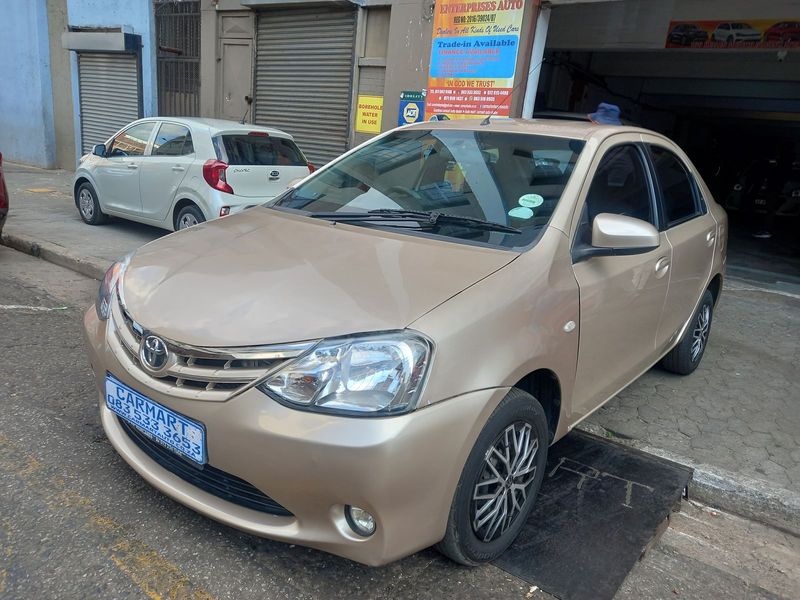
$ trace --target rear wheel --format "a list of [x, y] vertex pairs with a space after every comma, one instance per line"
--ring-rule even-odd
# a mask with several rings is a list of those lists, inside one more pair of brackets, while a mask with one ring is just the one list
[[176, 218], [176, 230], [182, 230], [206, 221], [206, 220], [200, 209], [195, 205], [187, 205], [180, 210]]
[[710, 291], [706, 290], [699, 306], [680, 342], [663, 358], [661, 363], [663, 368], [676, 374], [687, 375], [693, 372], [699, 364], [704, 354], [708, 342], [713, 316], [714, 297]]
[[511, 544], [520, 532], [535, 502], [544, 475], [549, 439], [546, 417], [540, 404], [534, 397], [518, 389], [512, 389], [489, 418], [470, 454], [461, 475], [451, 507], [445, 537], [437, 546], [438, 550], [456, 562], [472, 566], [493, 560], [502, 554]]
[[99, 225], [107, 221], [107, 217], [102, 211], [100, 207], [96, 192], [90, 183], [84, 182], [79, 187], [76, 194], [76, 203], [81, 217], [84, 222], [91, 225]]

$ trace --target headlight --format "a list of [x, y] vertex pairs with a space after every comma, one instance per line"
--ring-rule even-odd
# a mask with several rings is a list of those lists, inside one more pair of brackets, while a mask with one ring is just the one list
[[406, 412], [414, 408], [422, 390], [431, 357], [431, 343], [419, 334], [402, 331], [397, 332], [338, 339], [324, 340], [306, 354], [293, 361], [259, 385], [259, 389], [277, 400], [291, 405], [321, 412], [332, 412], [362, 416], [381, 416]]
[[132, 255], [131, 253], [120, 261], [115, 262], [106, 272], [100, 285], [96, 302], [96, 311], [101, 320], [107, 320], [110, 314], [112, 297], [117, 286], [121, 279]]

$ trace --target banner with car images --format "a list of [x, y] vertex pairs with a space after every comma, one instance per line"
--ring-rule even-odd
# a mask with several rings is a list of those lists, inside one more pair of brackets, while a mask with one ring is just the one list
[[796, 48], [800, 47], [800, 19], [768, 20], [761, 19], [742, 21], [670, 21], [665, 48], [737, 49], [765, 49]]
[[429, 78], [425, 108], [425, 120], [440, 120], [482, 117], [493, 113], [499, 116], [510, 116], [509, 101], [505, 101], [513, 89], [525, 0], [468, 1], [460, 0], [438, 0], [435, 5]]

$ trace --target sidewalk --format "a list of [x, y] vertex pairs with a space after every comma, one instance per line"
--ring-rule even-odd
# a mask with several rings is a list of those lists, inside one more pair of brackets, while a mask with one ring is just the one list
[[[696, 468], [690, 496], [724, 509], [800, 534], [800, 371], [800, 295], [778, 289], [763, 288], [729, 277], [717, 309], [709, 345], [700, 368], [692, 376], [678, 377], [654, 367], [580, 426]], [[6, 163], [6, 176], [11, 198], [11, 209], [2, 242], [99, 279], [109, 263], [143, 244], [168, 232], [117, 219], [95, 228], [81, 222], [71, 196], [71, 173], [38, 169]]]
[[93, 227], [82, 222], [74, 203], [72, 189], [73, 172], [58, 170], [45, 170], [5, 161], [4, 172], [10, 197], [10, 211], [3, 232], [3, 244], [46, 259], [99, 280], [111, 263], [139, 246], [169, 232], [164, 230], [119, 219], [112, 219], [105, 225]]

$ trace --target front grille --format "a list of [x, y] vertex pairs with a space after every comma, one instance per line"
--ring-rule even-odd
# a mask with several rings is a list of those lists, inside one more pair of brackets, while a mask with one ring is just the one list
[[146, 332], [145, 328], [134, 321], [118, 301], [112, 305], [113, 339], [117, 357], [137, 367], [131, 371], [139, 379], [160, 392], [181, 398], [222, 401], [249, 387], [272, 371], [277, 370], [284, 361], [297, 356], [310, 347], [311, 343], [290, 344], [260, 348], [199, 348], [164, 340], [175, 359], [174, 363], [162, 374], [154, 375], [144, 370], [139, 360], [139, 350], [142, 338]]
[[202, 490], [229, 502], [257, 511], [278, 516], [293, 516], [291, 512], [249, 483], [233, 475], [207, 464], [201, 467], [192, 464], [154, 441], [121, 418], [117, 417], [118, 422], [131, 440], [155, 462], [178, 477]]

